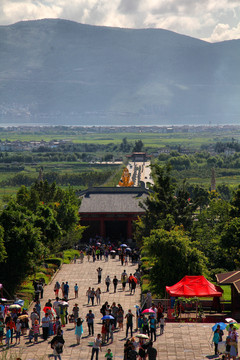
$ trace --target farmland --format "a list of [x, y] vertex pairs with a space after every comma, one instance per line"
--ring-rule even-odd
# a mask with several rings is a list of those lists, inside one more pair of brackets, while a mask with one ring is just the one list
[[217, 127], [199, 129], [191, 127], [175, 128], [171, 129], [139, 127], [129, 128], [108, 128], [94, 127], [90, 128], [76, 127], [16, 127], [10, 128], [0, 128], [0, 195], [1, 199], [7, 198], [17, 190], [22, 184], [28, 186], [38, 178], [39, 170], [43, 170], [43, 177], [50, 181], [56, 181], [58, 185], [65, 187], [70, 186], [77, 190], [91, 186], [108, 185], [114, 186], [123, 166], [120, 162], [127, 162], [126, 155], [134, 151], [145, 151], [152, 155], [152, 162], [159, 162], [163, 164], [170, 162], [173, 168], [174, 176], [180, 181], [186, 179], [189, 184], [198, 184], [208, 189], [210, 185], [211, 169], [215, 168], [217, 185], [226, 185], [233, 189], [240, 183], [240, 152], [238, 146], [240, 135], [240, 127], [222, 129]]

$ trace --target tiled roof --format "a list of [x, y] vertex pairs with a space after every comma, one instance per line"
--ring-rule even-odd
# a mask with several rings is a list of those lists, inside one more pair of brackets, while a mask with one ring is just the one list
[[139, 202], [144, 200], [148, 195], [148, 191], [145, 189], [140, 187], [136, 188], [99, 188], [89, 189], [79, 194], [82, 199], [81, 205], [79, 209], [79, 213], [137, 213], [142, 214], [146, 211], [139, 206]]
[[217, 282], [222, 285], [225, 284], [231, 284], [238, 280], [240, 280], [240, 272], [239, 270], [237, 271], [228, 272], [224, 273], [216, 274]]

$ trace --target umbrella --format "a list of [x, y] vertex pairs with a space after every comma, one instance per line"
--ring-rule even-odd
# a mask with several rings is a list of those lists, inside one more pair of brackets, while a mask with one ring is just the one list
[[142, 314], [155, 314], [155, 311], [150, 308], [151, 309], [145, 309], [143, 312], [142, 310]]
[[225, 321], [228, 323], [236, 323], [238, 322], [234, 319], [230, 318], [225, 318]]
[[4, 298], [0, 298], [1, 303], [2, 302], [4, 302], [8, 301], [8, 300]]
[[9, 306], [9, 310], [20, 309], [21, 309], [21, 306], [17, 304], [13, 304]]
[[21, 315], [17, 318], [21, 320], [28, 318], [28, 315], [26, 314], [22, 314], [24, 315]]
[[132, 276], [131, 275], [130, 280], [132, 280], [137, 284], [138, 281], [136, 277]]
[[115, 250], [111, 250], [110, 253], [116, 253], [116, 251]]
[[126, 250], [127, 251], [132, 251], [131, 248], [127, 247]]
[[115, 318], [111, 315], [106, 315], [102, 317], [101, 320], [113, 319]]
[[230, 325], [233, 324], [233, 328], [239, 329], [240, 328], [240, 324], [236, 323], [229, 323], [226, 328], [227, 332], [230, 328]]
[[21, 306], [21, 307], [24, 306], [24, 300], [19, 299], [15, 301], [14, 304], [17, 304]]
[[44, 314], [45, 313], [50, 310], [51, 312], [52, 308], [52, 307], [45, 306], [43, 309]]
[[59, 302], [60, 306], [67, 306], [65, 307], [69, 306], [68, 302], [64, 301], [61, 301]]
[[121, 244], [120, 247], [126, 247], [127, 249], [128, 245], [124, 244]]
[[228, 325], [222, 322], [218, 322], [220, 323], [216, 323], [212, 328], [213, 333], [217, 328], [219, 326], [220, 326], [220, 330], [225, 330], [227, 326]]
[[139, 334], [135, 335], [135, 337], [144, 339], [148, 339], [149, 337], [147, 335], [143, 334]]

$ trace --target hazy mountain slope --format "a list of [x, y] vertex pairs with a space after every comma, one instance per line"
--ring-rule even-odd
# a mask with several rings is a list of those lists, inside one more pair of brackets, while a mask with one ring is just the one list
[[239, 69], [240, 59], [240, 40], [212, 44], [164, 30], [145, 29], [138, 30], [88, 26], [64, 20], [42, 20], [40, 21], [22, 22], [9, 26], [0, 26], [0, 122], [36, 122], [58, 124], [132, 124], [209, 123], [233, 123], [240, 119], [240, 73]]

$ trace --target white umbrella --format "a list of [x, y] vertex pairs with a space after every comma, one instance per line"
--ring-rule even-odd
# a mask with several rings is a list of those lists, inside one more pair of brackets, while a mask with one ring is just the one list
[[145, 339], [149, 339], [149, 337], [147, 335], [143, 334], [138, 334], [134, 337]]
[[236, 323], [238, 322], [234, 319], [230, 318], [225, 318], [225, 321], [228, 323]]

